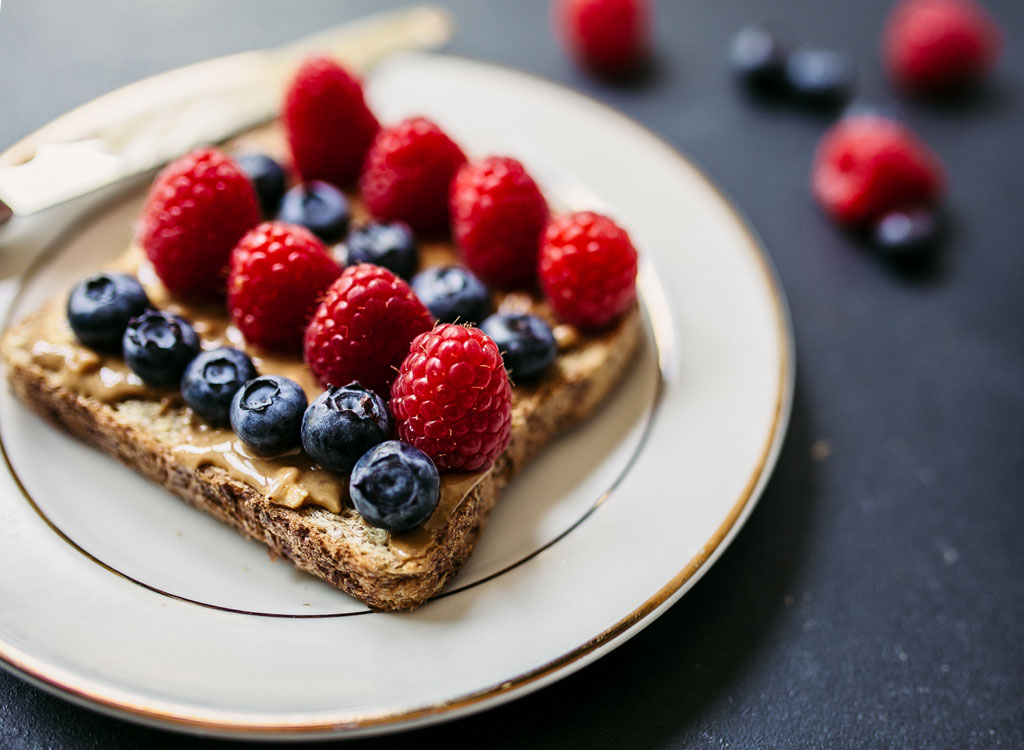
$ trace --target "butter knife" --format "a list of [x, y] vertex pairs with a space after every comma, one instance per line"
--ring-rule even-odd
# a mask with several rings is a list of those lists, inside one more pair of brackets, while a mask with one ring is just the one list
[[330, 55], [357, 72], [366, 72], [374, 63], [397, 51], [437, 48], [445, 43], [454, 31], [450, 14], [434, 6], [421, 6], [375, 15], [328, 29], [278, 48], [241, 53], [187, 66], [118, 89], [60, 117], [0, 155], [0, 226], [13, 218], [26, 217], [146, 173], [202, 143], [216, 143], [275, 117], [287, 82], [301, 60], [314, 52]]

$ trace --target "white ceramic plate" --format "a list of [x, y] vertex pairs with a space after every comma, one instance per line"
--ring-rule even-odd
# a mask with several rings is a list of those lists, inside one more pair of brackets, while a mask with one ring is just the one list
[[[563, 677], [624, 642], [681, 597], [718, 557], [750, 513], [773, 464], [785, 430], [792, 390], [793, 348], [782, 294], [766, 258], [737, 212], [692, 164], [650, 133], [592, 100], [520, 73], [456, 58], [416, 56], [393, 60], [371, 75], [368, 95], [384, 121], [419, 112], [433, 117], [473, 154], [506, 153], [519, 157], [560, 205], [606, 211], [628, 228], [642, 254], [641, 289], [649, 332], [636, 364], [611, 401], [590, 421], [558, 441], [518, 478], [500, 502], [471, 561], [444, 595], [413, 613], [379, 614], [284, 563], [105, 456], [42, 423], [3, 390], [0, 400], [0, 437], [7, 460], [0, 483], [0, 657], [15, 672], [65, 697], [123, 716], [172, 728], [235, 736], [352, 735], [420, 725], [493, 706]], [[80, 226], [25, 275], [0, 283], [0, 304], [11, 322], [125, 247], [142, 195], [127, 197]]]

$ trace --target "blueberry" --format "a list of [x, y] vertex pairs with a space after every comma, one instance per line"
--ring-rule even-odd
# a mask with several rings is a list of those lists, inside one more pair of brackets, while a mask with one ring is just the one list
[[184, 401], [196, 413], [212, 425], [227, 426], [230, 421], [230, 407], [234, 395], [245, 382], [258, 376], [251, 359], [244, 353], [229, 346], [199, 353], [186, 368], [181, 380], [181, 390]]
[[372, 447], [386, 439], [391, 431], [391, 419], [384, 401], [375, 393], [354, 382], [342, 388], [332, 386], [322, 394], [306, 409], [302, 422], [301, 436], [304, 450], [309, 456], [326, 469], [344, 473], [349, 472], [361, 456]]
[[480, 279], [467, 269], [459, 266], [428, 268], [415, 276], [411, 283], [413, 290], [435, 318], [441, 322], [478, 324], [489, 313], [492, 305], [489, 291]]
[[235, 393], [230, 406], [230, 424], [241, 441], [257, 455], [270, 457], [283, 455], [301, 444], [301, 425], [308, 401], [304, 390], [292, 380], [277, 375], [264, 375], [248, 381]]
[[264, 217], [272, 217], [276, 215], [286, 188], [286, 174], [281, 165], [273, 159], [263, 154], [256, 153], [240, 154], [235, 159], [238, 166], [251, 182], [257, 195]]
[[808, 47], [802, 47], [790, 54], [786, 62], [785, 74], [789, 88], [796, 97], [809, 104], [821, 106], [834, 106], [846, 100], [851, 92], [853, 83], [853, 72], [851, 64], [844, 54], [833, 50]]
[[557, 353], [557, 345], [551, 330], [543, 320], [534, 315], [522, 313], [497, 313], [485, 319], [479, 327], [495, 342], [502, 354], [505, 366], [512, 377], [519, 381], [529, 380], [542, 374], [553, 362]]
[[767, 93], [777, 93], [784, 88], [784, 73], [788, 52], [787, 45], [779, 36], [768, 29], [757, 25], [750, 25], [742, 29], [733, 37], [729, 52], [730, 62], [738, 79], [755, 91]]
[[123, 337], [131, 318], [142, 314], [150, 305], [147, 294], [139, 282], [133, 277], [117, 273], [97, 273], [81, 281], [69, 295], [66, 308], [68, 322], [79, 341], [89, 347], [102, 350], [115, 351], [120, 349]]
[[286, 192], [281, 203], [278, 219], [284, 222], [301, 225], [307, 228], [325, 242], [331, 244], [341, 239], [346, 232], [350, 218], [349, 202], [342, 192], [334, 186], [322, 181], [311, 181], [296, 186]]
[[199, 340], [191, 325], [182, 318], [162, 311], [148, 310], [130, 320], [123, 337], [123, 355], [128, 367], [147, 384], [153, 386], [164, 386], [177, 385], [186, 367], [199, 351]]
[[928, 254], [937, 244], [940, 227], [936, 215], [924, 207], [893, 212], [883, 217], [874, 227], [874, 242], [883, 256], [890, 261], [915, 261]]
[[414, 446], [392, 439], [373, 447], [357, 461], [350, 477], [350, 495], [356, 509], [367, 522], [378, 527], [395, 531], [407, 530], [423, 524], [431, 515], [437, 506], [440, 495], [440, 480], [438, 471], [430, 457]]
[[355, 228], [350, 233], [346, 242], [348, 266], [358, 263], [369, 263], [385, 267], [397, 275], [407, 280], [414, 274], [418, 266], [418, 252], [416, 243], [411, 229], [404, 222], [380, 223], [371, 222]]

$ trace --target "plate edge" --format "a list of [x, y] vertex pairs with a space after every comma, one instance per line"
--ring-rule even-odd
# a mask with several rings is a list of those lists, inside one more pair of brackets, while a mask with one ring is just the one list
[[[610, 116], [640, 132], [653, 144], [704, 182], [736, 220], [749, 242], [749, 247], [763, 274], [774, 305], [776, 334], [780, 360], [779, 384], [771, 429], [757, 465], [729, 513], [700, 551], [668, 582], [638, 608], [586, 642], [559, 657], [504, 682], [445, 702], [405, 710], [343, 715], [333, 720], [317, 719], [285, 725], [247, 720], [239, 715], [224, 721], [207, 719], [102, 695], [48, 675], [46, 664], [32, 664], [35, 660], [0, 640], [0, 665], [19, 677], [75, 703], [111, 715], [162, 728], [212, 736], [277, 739], [352, 736], [362, 736], [435, 723], [482, 710], [486, 705], [506, 702], [548, 685], [555, 674], [566, 676], [635, 635], [654, 620], [649, 615], [674, 603], [701, 577], [728, 546], [754, 508], [777, 460], [788, 426], [795, 386], [796, 356], [791, 317], [778, 275], [760, 237], [726, 193], [691, 159], [650, 128], [590, 95], [532, 73], [463, 55], [432, 55], [445, 57], [493, 69], [561, 89], [594, 104]], [[161, 74], [134, 83], [130, 87], [157, 80]], [[20, 143], [0, 153], [0, 162]], [[49, 126], [45, 125], [22, 140], [27, 140]]]

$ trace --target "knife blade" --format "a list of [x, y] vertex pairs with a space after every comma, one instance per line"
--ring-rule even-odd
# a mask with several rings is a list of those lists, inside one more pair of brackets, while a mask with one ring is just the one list
[[353, 70], [364, 74], [374, 63], [397, 51], [438, 48], [449, 39], [455, 26], [449, 13], [433, 6], [420, 6], [376, 15], [331, 28], [274, 49], [242, 53], [191, 65], [135, 83], [99, 98], [63, 116], [0, 155], [0, 226], [11, 218], [31, 215], [150, 170], [200, 145], [219, 142], [273, 118], [293, 70], [308, 54], [321, 53], [334, 57]]

